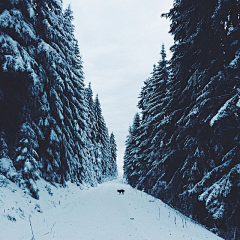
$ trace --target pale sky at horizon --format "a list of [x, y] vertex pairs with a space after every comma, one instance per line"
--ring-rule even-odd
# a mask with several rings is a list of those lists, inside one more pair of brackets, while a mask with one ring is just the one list
[[170, 55], [170, 48], [173, 44], [173, 37], [168, 33], [170, 24], [168, 20], [160, 17], [162, 13], [167, 13], [172, 6], [174, 0], [101, 0], [63, 0], [64, 7], [70, 4], [74, 13], [75, 35], [79, 43], [79, 46], [82, 57], [85, 76], [85, 85], [91, 82], [92, 88], [94, 95], [98, 94], [101, 103], [103, 115], [107, 125], [109, 133], [113, 132], [116, 138], [118, 151], [118, 163], [119, 169], [121, 169], [125, 147], [125, 142], [129, 127], [132, 123], [133, 118], [138, 109], [136, 106], [138, 102], [138, 98], [144, 81], [151, 76], [152, 66], [158, 62], [160, 58], [160, 50], [164, 42], [168, 59]]

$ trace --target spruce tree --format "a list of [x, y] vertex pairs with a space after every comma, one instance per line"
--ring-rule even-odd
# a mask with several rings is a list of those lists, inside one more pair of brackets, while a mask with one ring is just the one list
[[140, 116], [137, 112], [134, 117], [133, 124], [129, 129], [129, 135], [127, 136], [125, 153], [124, 154], [124, 168], [123, 166], [124, 172], [124, 176], [128, 182], [130, 184], [135, 187], [141, 173], [140, 170], [141, 166], [141, 162], [139, 162], [140, 155], [139, 150], [139, 145], [140, 143], [138, 139], [139, 135], [140, 120]]
[[20, 1], [6, 1], [0, 5], [1, 10], [0, 19], [0, 53], [0, 105], [0, 128], [4, 137], [5, 144], [3, 149], [4, 155], [12, 159], [15, 159], [14, 164], [19, 170], [20, 174], [24, 179], [23, 184], [27, 184], [33, 195], [37, 198], [37, 191], [34, 186], [33, 180], [40, 174], [36, 174], [38, 167], [38, 155], [36, 151], [38, 144], [35, 134], [35, 132], [32, 128], [32, 118], [30, 112], [36, 105], [37, 98], [40, 84], [39, 73], [40, 69], [35, 59], [35, 50], [37, 46], [37, 35], [35, 29], [35, 13], [31, 1], [24, 0]]
[[[42, 25], [40, 33], [42, 38], [38, 48], [39, 60], [44, 70], [42, 94], [43, 101], [41, 103], [46, 104], [43, 110], [48, 109], [47, 113], [41, 114], [37, 120], [42, 127], [42, 115], [46, 115], [44, 130], [45, 140], [42, 145], [47, 145], [46, 142], [49, 142], [48, 147], [43, 146], [43, 165], [45, 170], [50, 169], [55, 173], [54, 180], [63, 183], [68, 180], [78, 183], [83, 181], [83, 169], [87, 168], [83, 149], [86, 138], [86, 112], [84, 94], [82, 63], [81, 59], [74, 35], [74, 27], [72, 23], [73, 18], [71, 9], [68, 7], [63, 14], [61, 4], [58, 2], [53, 1], [49, 3], [43, 2], [36, 6], [42, 13], [38, 15], [39, 21]], [[49, 7], [52, 11], [48, 15]]]
[[169, 73], [168, 69], [165, 48], [162, 44], [161, 57], [157, 65], [154, 65], [152, 76], [146, 82], [144, 87], [142, 91], [147, 93], [141, 93], [141, 98], [138, 105], [142, 112], [142, 119], [140, 127], [139, 146], [140, 150], [140, 156], [139, 160], [141, 163], [141, 175], [139, 179], [138, 188], [147, 188], [153, 185], [156, 180], [146, 177], [148, 171], [152, 171], [153, 166], [152, 165], [155, 161], [154, 166], [157, 166], [157, 161], [159, 161], [161, 155], [161, 151], [159, 147], [163, 141], [164, 135], [162, 132], [164, 128], [166, 119], [166, 109], [168, 98], [169, 93], [167, 90], [167, 85], [169, 81]]
[[36, 151], [39, 145], [38, 144], [37, 136], [36, 135], [30, 124], [28, 122], [23, 124], [20, 130], [18, 138], [19, 139], [15, 153], [16, 154], [15, 165], [16, 169], [20, 172], [20, 176], [25, 180], [24, 184], [28, 187], [33, 197], [37, 198], [38, 199], [39, 198], [38, 194], [38, 190], [35, 185], [34, 181], [38, 179], [39, 179], [40, 175], [39, 168], [39, 160], [38, 162], [39, 157], [37, 152]]
[[[173, 53], [170, 63], [170, 72], [168, 80], [158, 88], [154, 81], [154, 73], [146, 82], [140, 96], [139, 107], [142, 112], [142, 120], [139, 128], [141, 145], [134, 148], [140, 153], [140, 168], [145, 169], [137, 182], [138, 187], [172, 204], [188, 215], [212, 228], [225, 238], [230, 239], [239, 235], [239, 226], [235, 223], [239, 221], [239, 212], [235, 206], [239, 205], [238, 183], [239, 174], [237, 170], [239, 163], [237, 156], [239, 151], [239, 134], [237, 130], [239, 125], [239, 89], [237, 85], [239, 78], [239, 1], [232, 0], [226, 1], [174, 1], [173, 8], [166, 15], [171, 21], [170, 33], [174, 35], [174, 44], [171, 49]], [[128, 137], [126, 144], [126, 152], [128, 157], [132, 150], [128, 143], [132, 139]], [[126, 178], [130, 178], [131, 173], [126, 166], [125, 171]], [[156, 97], [152, 97], [155, 89], [161, 89]], [[141, 154], [146, 160], [145, 162], [141, 160]], [[157, 73], [155, 65], [153, 72]], [[138, 168], [134, 169], [139, 172]]]
[[86, 99], [86, 105], [88, 114], [88, 118], [89, 132], [88, 130], [89, 137], [91, 140], [92, 144], [96, 144], [96, 136], [97, 132], [96, 127], [95, 107], [95, 104], [93, 100], [93, 94], [91, 86], [91, 83], [89, 83], [89, 84], [85, 91]]
[[[1, 141], [0, 149], [1, 157], [8, 157], [14, 159], [13, 163], [24, 180], [26, 185], [37, 198], [37, 190], [34, 182], [39, 176], [47, 180], [60, 183], [64, 185], [67, 180], [78, 184], [84, 183], [95, 185], [97, 181], [101, 182], [109, 173], [110, 146], [107, 128], [102, 116], [96, 118], [94, 102], [89, 109], [84, 82], [84, 76], [81, 57], [77, 41], [74, 35], [73, 14], [70, 7], [63, 11], [61, 1], [55, 0], [31, 1], [26, 0], [14, 1], [6, 1], [0, 3], [1, 12], [0, 17], [0, 41], [1, 45], [0, 52], [0, 112], [0, 123]], [[101, 137], [97, 134], [100, 128]], [[99, 163], [95, 161], [98, 156]]]
[[[108, 169], [110, 153], [109, 144], [109, 140], [108, 129], [107, 129], [105, 121], [102, 114], [102, 110], [98, 96], [97, 94], [95, 100], [94, 104], [95, 108], [94, 110], [96, 122], [96, 143], [97, 149], [96, 156], [98, 164], [100, 164], [99, 168], [103, 176], [108, 176]], [[102, 182], [102, 176], [101, 178], [100, 182], [101, 180]]]
[[0, 158], [4, 158], [8, 157], [8, 153], [9, 153], [8, 147], [6, 141], [5, 133], [4, 132], [0, 132]]
[[117, 147], [115, 137], [113, 133], [111, 133], [110, 138], [110, 162], [109, 166], [110, 170], [109, 168], [110, 176], [112, 178], [116, 178], [117, 176]]

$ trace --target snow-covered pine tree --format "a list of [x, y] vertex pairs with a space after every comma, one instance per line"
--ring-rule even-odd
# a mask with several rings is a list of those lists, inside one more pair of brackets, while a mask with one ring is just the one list
[[[238, 238], [239, 234], [239, 211], [235, 206], [239, 206], [239, 187], [237, 183], [239, 176], [239, 161], [237, 157], [239, 152], [239, 131], [235, 131], [239, 128], [239, 90], [238, 86], [239, 76], [239, 1], [234, 0], [222, 1], [181, 1], [175, 0], [172, 8], [166, 16], [171, 19], [171, 27], [170, 31], [174, 36], [175, 43], [171, 49], [173, 53], [170, 63], [171, 74], [165, 90], [166, 95], [161, 95], [162, 108], [152, 112], [152, 124], [155, 119], [158, 127], [157, 134], [153, 134], [153, 142], [148, 142], [154, 150], [145, 154], [150, 160], [149, 171], [142, 178], [146, 180], [143, 184], [145, 190], [177, 207], [186, 214], [207, 225], [227, 239]], [[142, 122], [147, 119], [144, 115], [151, 99], [151, 93], [147, 99], [141, 98], [140, 107], [144, 113]], [[144, 96], [152, 91], [151, 77], [144, 88]], [[145, 130], [151, 127], [141, 124], [140, 129]], [[143, 146], [137, 151], [144, 152]], [[128, 144], [126, 144], [126, 152], [129, 152]], [[156, 141], [156, 148], [152, 147]], [[165, 118], [160, 118], [163, 113]]]
[[71, 110], [71, 116], [68, 116], [71, 120], [73, 128], [71, 131], [73, 136], [72, 149], [73, 149], [76, 165], [72, 164], [71, 169], [72, 172], [75, 171], [75, 179], [74, 181], [86, 182], [90, 182], [95, 181], [91, 174], [92, 170], [92, 162], [88, 160], [88, 156], [85, 150], [88, 146], [89, 139], [88, 138], [87, 133], [89, 130], [87, 125], [88, 119], [88, 111], [86, 107], [85, 93], [84, 82], [84, 76], [83, 72], [82, 61], [79, 50], [77, 41], [74, 36], [74, 27], [72, 23], [73, 18], [73, 14], [70, 6], [64, 11], [65, 24], [65, 28], [67, 36], [70, 41], [70, 46], [68, 49], [69, 53], [65, 55], [68, 56], [68, 61], [70, 64], [71, 69], [70, 76], [71, 81], [67, 82], [70, 99], [69, 100], [69, 107]]
[[141, 163], [139, 160], [140, 156], [139, 149], [139, 145], [140, 143], [138, 139], [139, 139], [140, 131], [139, 126], [140, 128], [140, 117], [139, 113], [136, 113], [133, 120], [133, 124], [129, 129], [129, 135], [127, 136], [126, 143], [126, 147], [124, 155], [124, 167], [123, 165], [124, 172], [124, 176], [128, 182], [129, 183], [133, 186], [135, 187], [139, 178], [141, 175], [141, 170], [142, 168]]
[[50, 1], [50, 3], [44, 2], [39, 3], [36, 7], [42, 13], [38, 15], [39, 24], [41, 24], [41, 28], [39, 33], [42, 38], [38, 47], [38, 60], [43, 67], [44, 71], [43, 80], [42, 95], [43, 101], [41, 102], [47, 105], [43, 107], [43, 111], [50, 110], [44, 114], [46, 117], [42, 122], [42, 117], [38, 120], [44, 128], [45, 142], [46, 147], [41, 148], [44, 152], [43, 164], [45, 171], [50, 168], [50, 172], [55, 172], [54, 176], [49, 176], [50, 178], [54, 177], [54, 181], [59, 181], [63, 183], [67, 180], [78, 183], [83, 181], [84, 176], [84, 172], [83, 168], [87, 168], [83, 150], [86, 137], [85, 129], [86, 125], [86, 112], [84, 94], [84, 89], [82, 63], [78, 48], [76, 39], [74, 37], [74, 27], [72, 23], [73, 18], [71, 9], [68, 7], [63, 14], [60, 1]]
[[[151, 143], [152, 139], [151, 135], [153, 130], [152, 128], [152, 124], [150, 124], [152, 117], [148, 111], [148, 109], [150, 102], [151, 97], [154, 91], [154, 88], [152, 80], [154, 78], [149, 78], [144, 82], [144, 86], [140, 94], [140, 100], [138, 104], [138, 107], [142, 110], [141, 115], [141, 121], [139, 121], [139, 126], [136, 128], [138, 129], [137, 134], [133, 134], [135, 135], [135, 141], [139, 144], [137, 152], [138, 157], [137, 158], [138, 171], [135, 171], [138, 172], [138, 177], [135, 176], [135, 186], [137, 184], [139, 189], [143, 189], [145, 188], [147, 183], [143, 182], [145, 178], [146, 173], [148, 170], [148, 161], [150, 157], [151, 151]], [[153, 72], [155, 71], [156, 67], [154, 64]], [[137, 125], [133, 124], [132, 130], [134, 130], [134, 125]], [[138, 118], [137, 120], [137, 124], [138, 126]], [[140, 167], [141, 171], [139, 171]], [[137, 181], [136, 179], [137, 177], [138, 179]], [[137, 117], [136, 114], [135, 117]]]
[[88, 122], [87, 120], [88, 131], [86, 132], [88, 140], [87, 147], [87, 154], [88, 162], [92, 164], [92, 169], [91, 173], [94, 177], [95, 181], [95, 185], [97, 182], [97, 176], [98, 170], [96, 154], [97, 145], [96, 142], [96, 133], [97, 135], [96, 127], [95, 108], [94, 102], [93, 99], [93, 92], [91, 87], [91, 83], [89, 83], [87, 88], [85, 88], [85, 97], [87, 112], [87, 116]]
[[[5, 142], [8, 146], [8, 157], [13, 159], [16, 155], [14, 150], [19, 142], [17, 138], [19, 132], [19, 137], [25, 132], [24, 127], [31, 129], [31, 136], [35, 135], [34, 130], [30, 127], [32, 121], [29, 112], [35, 107], [40, 85], [39, 74], [40, 69], [34, 57], [35, 50], [37, 46], [37, 38], [35, 30], [35, 14], [31, 1], [24, 0], [20, 1], [7, 1], [1, 2], [0, 27], [0, 80], [0, 96], [0, 128], [4, 135]], [[36, 177], [34, 173], [38, 166], [35, 158], [37, 155], [35, 149], [37, 148], [37, 144], [35, 145], [30, 143], [25, 149], [27, 153], [21, 161], [20, 166], [23, 168], [18, 170], [23, 173], [23, 177], [25, 177], [25, 183], [30, 183], [30, 181]], [[28, 186], [32, 192], [37, 198], [37, 191], [33, 190], [33, 183]], [[26, 139], [32, 140], [26, 136]], [[19, 163], [12, 161], [17, 165]], [[21, 144], [27, 143], [25, 141]], [[33, 156], [28, 158], [27, 156]]]
[[132, 162], [130, 158], [131, 146], [132, 137], [131, 133], [132, 131], [131, 126], [129, 126], [128, 133], [127, 138], [126, 136], [125, 147], [124, 157], [123, 160], [124, 158], [123, 167], [123, 176], [127, 181], [130, 185], [132, 185], [130, 181], [131, 170], [132, 170], [131, 168]]
[[96, 129], [96, 125], [95, 110], [95, 104], [93, 100], [93, 94], [91, 86], [91, 84], [90, 82], [88, 86], [85, 90], [86, 100], [86, 104], [88, 112], [88, 118], [89, 132], [88, 130], [89, 137], [92, 143], [92, 144], [96, 144], [96, 135], [97, 131]]
[[0, 174], [2, 174], [9, 179], [13, 181], [16, 181], [17, 177], [18, 179], [15, 167], [14, 168], [12, 160], [9, 157], [9, 152], [8, 147], [6, 141], [5, 134], [4, 132], [0, 132]]
[[117, 177], [117, 147], [116, 143], [115, 136], [112, 131], [110, 138], [110, 154], [111, 152], [110, 158], [110, 162], [109, 167], [110, 177], [114, 179], [115, 178]]
[[[191, 2], [187, 7], [182, 0], [182, 8], [177, 7], [172, 9], [172, 26], [171, 31], [174, 35], [175, 39], [174, 53], [171, 62], [175, 82], [187, 82], [186, 86], [177, 99], [176, 107], [183, 112], [180, 120], [174, 124], [178, 126], [174, 139], [185, 144], [180, 146], [176, 150], [183, 160], [183, 164], [179, 164], [180, 170], [179, 176], [175, 175], [174, 180], [171, 181], [172, 191], [176, 191], [176, 186], [183, 191], [180, 198], [180, 205], [187, 201], [188, 209], [192, 205], [192, 214], [196, 214], [199, 220], [218, 228], [219, 232], [225, 237], [232, 238], [231, 232], [235, 225], [232, 220], [230, 225], [228, 219], [237, 219], [236, 210], [230, 206], [238, 204], [236, 189], [236, 165], [239, 163], [236, 158], [236, 151], [239, 151], [239, 135], [235, 130], [239, 125], [239, 109], [237, 105], [239, 98], [239, 91], [236, 84], [239, 79], [239, 59], [238, 55], [239, 45], [239, 9], [239, 1], [214, 1], [210, 4], [206, 2], [196, 5]], [[179, 24], [175, 30], [174, 26], [176, 22], [176, 12], [179, 16], [178, 20], [185, 16], [191, 24], [187, 29], [185, 23]], [[226, 191], [219, 191], [219, 185], [226, 181], [232, 175], [229, 185], [225, 185]], [[182, 181], [183, 185], [179, 186], [179, 179], [186, 175], [193, 174], [193, 169], [195, 172], [194, 177], [187, 177]], [[207, 11], [200, 15], [197, 20], [195, 12], [207, 8]], [[209, 176], [208, 172], [217, 173], [210, 181], [206, 181], [206, 177]], [[202, 206], [196, 209], [196, 205], [201, 206], [200, 199], [205, 203], [205, 210]], [[200, 152], [201, 165], [196, 163]], [[186, 28], [186, 32], [180, 32], [180, 26]], [[202, 187], [209, 190], [201, 195]], [[231, 161], [229, 165], [225, 163], [230, 155]], [[195, 54], [189, 55], [188, 50]], [[181, 110], [185, 104], [185, 111]], [[194, 31], [192, 24], [196, 26]], [[183, 76], [189, 73], [189, 77]], [[215, 196], [211, 198], [210, 193]], [[208, 213], [203, 214], [207, 209]]]
[[98, 181], [102, 182], [104, 177], [108, 177], [109, 173], [108, 171], [108, 167], [110, 159], [109, 137], [108, 130], [106, 124], [102, 114], [102, 110], [98, 96], [97, 94], [94, 103], [94, 107], [95, 107], [94, 111], [96, 122], [96, 156], [98, 168], [98, 171], [100, 171], [102, 175], [100, 179]]
[[15, 158], [15, 166], [18, 171], [19, 171], [20, 175], [20, 177], [24, 179], [25, 180], [22, 184], [26, 185], [33, 197], [38, 199], [39, 198], [38, 194], [38, 190], [36, 186], [34, 181], [36, 180], [40, 177], [39, 164], [39, 160], [38, 162], [39, 157], [37, 151], [36, 153], [36, 149], [39, 147], [37, 137], [34, 130], [33, 130], [31, 125], [27, 122], [21, 126], [21, 127], [18, 138], [18, 141], [15, 152], [16, 157]]
[[64, 24], [64, 20], [62, 11], [62, 7], [59, 1], [42, 1], [35, 4], [35, 8], [37, 13], [36, 29], [40, 40], [38, 44], [36, 58], [42, 69], [41, 75], [42, 86], [39, 100], [41, 100], [39, 104], [44, 114], [39, 114], [39, 119], [35, 120], [43, 132], [45, 137], [44, 141], [40, 145], [43, 169], [41, 170], [47, 175], [44, 177], [50, 180], [63, 183], [66, 179], [67, 169], [66, 162], [64, 161], [66, 148], [64, 139], [69, 139], [64, 135], [68, 135], [68, 132], [64, 124], [64, 114], [63, 110], [64, 106], [63, 100], [67, 101], [67, 97], [64, 97], [64, 92], [66, 88], [65, 84], [65, 80], [69, 78], [67, 71], [69, 64], [65, 59], [64, 53], [66, 53], [69, 46], [69, 40], [65, 37]]
[[107, 133], [107, 129], [104, 118], [103, 119], [102, 111], [98, 95], [96, 95], [94, 106], [95, 106], [94, 113], [95, 111], [96, 126], [97, 134], [96, 138], [96, 142], [106, 147], [108, 138], [109, 138]]
[[38, 147], [37, 137], [34, 131], [30, 125], [29, 123], [24, 123], [21, 128], [19, 134], [18, 139], [19, 139], [15, 153], [16, 155], [15, 165], [17, 169], [21, 171], [24, 179], [28, 179], [31, 178], [36, 179], [40, 176], [36, 172], [38, 168], [38, 159], [39, 157], [35, 149], [39, 148]]
[[24, 109], [28, 107], [31, 100], [31, 95], [35, 94], [34, 89], [37, 89], [39, 82], [37, 75], [38, 67], [35, 60], [31, 55], [32, 52], [36, 45], [36, 37], [33, 25], [32, 24], [33, 21], [31, 13], [32, 10], [29, 1], [23, 1], [15, 2], [7, 0], [1, 3], [0, 26], [0, 46], [1, 44], [0, 53], [0, 64], [1, 68], [0, 75], [1, 80], [0, 84], [0, 108], [2, 113], [0, 115], [0, 127], [5, 129], [5, 133], [6, 141], [10, 143], [9, 146], [15, 141], [15, 132], [19, 129], [22, 122], [25, 117]]
[[[64, 184], [68, 180], [78, 184], [84, 182], [95, 185], [96, 177], [92, 170], [95, 163], [92, 158], [95, 149], [88, 150], [90, 144], [97, 142], [97, 131], [92, 140], [88, 135], [88, 111], [86, 107], [86, 101], [82, 63], [77, 41], [74, 36], [73, 16], [70, 6], [63, 12], [61, 1], [57, 0], [29, 1], [27, 0], [13, 1], [8, 0], [0, 3], [0, 41], [1, 45], [0, 52], [0, 112], [0, 130], [3, 137], [1, 151], [3, 155], [8, 154], [10, 158], [17, 157], [14, 163], [23, 177], [36, 179], [36, 173], [47, 180]], [[108, 131], [104, 151], [99, 151], [104, 155], [110, 156]], [[102, 169], [107, 169], [107, 159], [104, 167], [100, 166], [99, 178], [101, 179], [103, 174]], [[26, 128], [31, 136], [27, 136]], [[28, 168], [24, 165], [33, 166]], [[37, 143], [25, 145], [28, 143]]]
[[[209, 109], [208, 115], [203, 117], [209, 125], [212, 133], [211, 140], [209, 142], [212, 166], [208, 174], [197, 184], [196, 188], [198, 191], [199, 198], [205, 205], [208, 212], [208, 216], [226, 239], [231, 239], [235, 236], [236, 240], [240, 235], [240, 226], [236, 224], [240, 219], [240, 211], [233, 206], [239, 205], [239, 187], [237, 181], [239, 178], [239, 161], [238, 157], [240, 149], [239, 148], [240, 132], [235, 130], [239, 129], [240, 117], [239, 119], [240, 110], [239, 106], [240, 92], [238, 85], [239, 79], [240, 59], [239, 55], [240, 47], [239, 36], [240, 38], [240, 28], [239, 13], [240, 5], [239, 1], [219, 1], [212, 16], [213, 21], [212, 26], [215, 35], [220, 36], [221, 42], [222, 52], [216, 57], [215, 62], [223, 62], [221, 69], [215, 76], [211, 78], [209, 82], [203, 90], [197, 102], [198, 106], [206, 102], [205, 106]], [[201, 96], [205, 94], [205, 99]]]
[[[162, 134], [164, 130], [164, 126], [166, 125], [166, 107], [169, 103], [169, 93], [167, 90], [167, 86], [169, 82], [169, 72], [167, 64], [166, 55], [164, 45], [162, 45], [162, 49], [160, 53], [161, 58], [156, 66], [155, 64], [153, 70], [152, 77], [148, 79], [145, 84], [146, 84], [142, 91], [140, 100], [138, 106], [142, 111], [142, 120], [140, 126], [140, 134], [139, 138], [140, 146], [139, 144], [140, 154], [139, 160], [141, 163], [141, 175], [139, 179], [138, 187], [142, 189], [144, 188], [147, 189], [154, 185], [156, 180], [156, 175], [148, 177], [148, 171], [153, 172], [152, 167], [157, 168], [157, 163], [159, 160], [162, 153], [162, 148], [160, 151], [160, 146], [164, 139], [164, 134]], [[152, 165], [154, 161], [154, 167]]]
[[9, 153], [8, 147], [6, 141], [5, 133], [4, 132], [0, 132], [0, 158], [4, 158], [8, 157], [8, 151]]

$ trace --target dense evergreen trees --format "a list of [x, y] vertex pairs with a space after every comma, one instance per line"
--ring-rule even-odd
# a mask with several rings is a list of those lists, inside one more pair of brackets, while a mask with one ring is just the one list
[[124, 176], [128, 181], [131, 185], [135, 186], [137, 181], [137, 177], [139, 176], [139, 170], [138, 166], [139, 162], [139, 157], [140, 155], [138, 146], [140, 144], [137, 138], [138, 138], [140, 131], [139, 129], [140, 125], [140, 117], [138, 113], [137, 113], [134, 118], [133, 122], [133, 126], [129, 128], [129, 135], [127, 138], [126, 143], [126, 147], [124, 157]]
[[[181, 1], [174, 1], [173, 7], [165, 16], [171, 20], [170, 32], [174, 37], [174, 44], [171, 49], [173, 53], [172, 57], [168, 63], [165, 59], [164, 49], [162, 49], [160, 62], [154, 68], [152, 75], [145, 83], [140, 96], [139, 107], [141, 111], [141, 120], [137, 131], [139, 135], [134, 137], [139, 143], [137, 147], [128, 139], [132, 139], [131, 130], [126, 142], [126, 150], [124, 158], [124, 167], [125, 175], [130, 184], [146, 191], [173, 205], [181, 211], [211, 228], [227, 239], [236, 239], [240, 236], [239, 187], [239, 152], [240, 133], [239, 129], [240, 99], [239, 79], [240, 59], [239, 55], [240, 49], [240, 2], [235, 0], [221, 1]], [[133, 151], [138, 151], [138, 163], [130, 156]]]
[[109, 145], [110, 143], [110, 169], [109, 167], [110, 176], [113, 176], [117, 177], [117, 146], [115, 138], [115, 136], [112, 132], [110, 135]]
[[107, 179], [116, 177], [116, 145], [110, 151], [111, 146], [107, 128], [101, 112], [101, 107], [98, 97], [93, 102], [91, 87], [85, 88], [82, 62], [77, 41], [74, 36], [73, 15], [70, 6], [63, 12], [61, 0], [32, 1], [26, 0], [13, 1], [7, 0], [0, 3], [0, 116], [0, 157], [8, 158], [16, 168], [18, 182], [29, 189], [34, 197], [38, 197], [37, 190], [34, 181], [40, 177], [47, 180], [60, 183], [64, 185], [67, 180], [78, 184], [85, 183], [94, 185]]

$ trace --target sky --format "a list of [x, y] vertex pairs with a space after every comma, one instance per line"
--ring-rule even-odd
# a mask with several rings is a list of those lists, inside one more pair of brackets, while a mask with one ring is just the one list
[[125, 142], [129, 127], [132, 123], [134, 115], [138, 112], [137, 104], [139, 100], [139, 95], [144, 81], [151, 76], [153, 65], [159, 62], [161, 46], [165, 44], [168, 59], [171, 54], [169, 49], [173, 44], [173, 37], [168, 33], [170, 26], [169, 20], [160, 17], [162, 13], [167, 13], [172, 6], [174, 0], [77, 0], [63, 0], [64, 8], [70, 4], [74, 13], [75, 36], [78, 41], [83, 62], [86, 86], [90, 81], [94, 95], [98, 94], [102, 109], [103, 116], [108, 127], [109, 133], [113, 132], [116, 139], [118, 151], [118, 167], [120, 176], [122, 172], [123, 158], [125, 147]]

